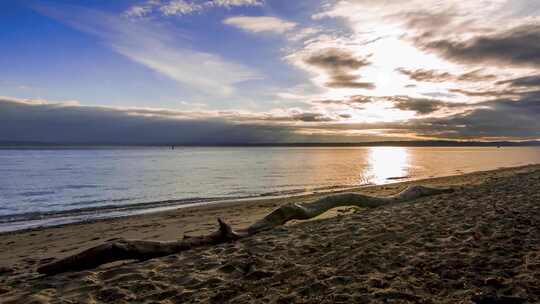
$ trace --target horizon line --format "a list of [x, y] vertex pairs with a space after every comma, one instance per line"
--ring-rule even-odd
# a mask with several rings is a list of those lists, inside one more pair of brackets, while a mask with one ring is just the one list
[[176, 143], [172, 142], [154, 143], [85, 143], [58, 143], [30, 141], [0, 141], [0, 148], [47, 147], [319, 147], [332, 147], [391, 146], [428, 146], [440, 146], [444, 147], [459, 146], [540, 146], [540, 140], [492, 141], [478, 141], [440, 140], [397, 140], [393, 141], [380, 141], [358, 142], [264, 142], [256, 143], [242, 142], [232, 143]]

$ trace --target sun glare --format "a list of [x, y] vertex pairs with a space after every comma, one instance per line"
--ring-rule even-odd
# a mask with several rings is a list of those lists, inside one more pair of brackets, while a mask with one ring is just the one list
[[369, 147], [368, 167], [365, 174], [371, 184], [382, 184], [388, 181], [388, 179], [394, 179], [406, 177], [409, 173], [410, 164], [410, 160], [408, 148], [402, 147]]

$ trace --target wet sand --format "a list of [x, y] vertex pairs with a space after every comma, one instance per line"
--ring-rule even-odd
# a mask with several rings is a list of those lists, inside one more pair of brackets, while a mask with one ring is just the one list
[[534, 303], [540, 301], [540, 165], [536, 165], [356, 189], [371, 195], [392, 195], [410, 184], [456, 188], [454, 193], [419, 199], [411, 203], [397, 204], [370, 210], [346, 208], [331, 211], [314, 220], [294, 223], [233, 243], [198, 249], [140, 263], [129, 261], [104, 265], [94, 270], [43, 277], [34, 272], [38, 266], [112, 239], [125, 238], [156, 240], [173, 240], [188, 235], [204, 234], [216, 228], [215, 217], [222, 217], [235, 227], [247, 226], [281, 204], [314, 199], [319, 195], [202, 206], [131, 217], [4, 234], [0, 235], [0, 303], [175, 303], [203, 302], [334, 303], [338, 302], [395, 303]]

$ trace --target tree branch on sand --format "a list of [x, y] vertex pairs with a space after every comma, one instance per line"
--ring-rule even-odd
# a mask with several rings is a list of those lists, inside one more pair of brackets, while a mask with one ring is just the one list
[[335, 207], [350, 206], [355, 206], [367, 208], [375, 208], [392, 203], [407, 202], [422, 197], [452, 192], [452, 189], [442, 189], [419, 186], [411, 186], [397, 194], [385, 197], [377, 197], [354, 193], [341, 193], [327, 196], [311, 202], [303, 203], [292, 203], [281, 206], [247, 228], [235, 231], [226, 223], [218, 218], [219, 229], [211, 234], [193, 237], [184, 236], [183, 240], [167, 242], [136, 240], [121, 240], [102, 244], [43, 266], [39, 267], [37, 271], [42, 274], [51, 275], [71, 271], [78, 271], [95, 268], [103, 264], [123, 260], [137, 260], [141, 261], [185, 251], [197, 247], [220, 244], [251, 236], [260, 232], [265, 231], [284, 224], [292, 220], [306, 220], [318, 216]]

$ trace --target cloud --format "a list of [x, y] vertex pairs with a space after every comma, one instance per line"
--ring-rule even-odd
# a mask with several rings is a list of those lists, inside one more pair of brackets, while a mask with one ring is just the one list
[[[404, 121], [392, 122], [358, 123], [339, 123], [320, 125], [319, 128], [327, 132], [338, 134], [342, 132], [355, 132], [376, 131], [393, 137], [431, 139], [478, 140], [534, 140], [540, 138], [540, 122], [538, 118], [540, 114], [540, 91], [523, 94], [519, 100], [500, 99], [484, 102], [475, 107], [468, 107], [464, 104], [454, 106], [458, 107], [463, 106], [465, 110], [454, 114], [441, 117], [435, 116], [420, 117]], [[431, 106], [427, 102], [404, 99], [407, 103], [411, 101], [420, 107], [427, 104], [427, 110], [431, 111]], [[455, 105], [445, 103], [443, 107]], [[434, 103], [439, 106], [439, 102]]]
[[326, 115], [319, 113], [315, 113], [305, 112], [298, 115], [294, 116], [294, 118], [304, 122], [329, 122], [334, 121], [336, 120]]
[[333, 78], [333, 80], [326, 83], [326, 86], [330, 88], [347, 88], [368, 89], [373, 89], [375, 88], [375, 84], [370, 82], [361, 82], [354, 80], [358, 77], [354, 77], [349, 75], [341, 75], [343, 76], [338, 76]]
[[337, 120], [340, 118], [332, 117], [324, 113], [316, 112], [306, 112], [298, 110], [293, 110], [285, 112], [285, 114], [277, 115], [270, 115], [264, 120], [272, 122], [296, 122], [294, 121], [310, 123], [315, 122], [332, 122]]
[[353, 88], [372, 89], [376, 87], [372, 82], [362, 82], [357, 80], [361, 77], [352, 74], [362, 68], [371, 65], [370, 61], [366, 58], [360, 58], [347, 51], [347, 50], [335, 48], [326, 48], [309, 54], [303, 58], [305, 64], [323, 71], [329, 76], [325, 86], [332, 88]]
[[332, 116], [319, 111], [307, 111], [299, 109], [276, 110], [256, 113], [236, 110], [218, 111], [182, 111], [170, 109], [96, 106], [84, 106], [72, 101], [64, 102], [52, 102], [44, 100], [20, 99], [0, 96], [0, 141], [19, 141], [52, 143], [87, 144], [163, 144], [171, 143], [196, 144], [252, 143], [263, 142], [285, 142], [290, 139], [307, 140], [298, 136], [299, 123], [306, 125], [331, 122], [343, 119], [338, 115]]
[[293, 30], [297, 25], [296, 23], [288, 21], [283, 20], [275, 17], [259, 16], [235, 16], [227, 18], [223, 22], [224, 24], [233, 26], [241, 29], [248, 32], [255, 33], [268, 32], [281, 34]]
[[162, 16], [180, 16], [193, 14], [214, 8], [227, 8], [249, 6], [261, 6], [265, 2], [262, 0], [221, 0], [203, 1], [173, 0], [161, 1], [163, 0], [149, 0], [144, 3], [131, 6], [123, 13], [127, 17], [139, 18], [147, 16], [155, 12], [159, 12]]
[[413, 98], [406, 96], [395, 96], [397, 97], [387, 98], [387, 99], [393, 102], [395, 108], [406, 111], [413, 111], [420, 115], [425, 115], [434, 113], [443, 109], [447, 109], [464, 108], [471, 105], [460, 103], [454, 103], [444, 102], [439, 100], [420, 98]]
[[448, 102], [435, 99], [420, 98], [407, 96], [378, 96], [356, 95], [341, 99], [333, 99], [317, 100], [313, 101], [314, 104], [335, 105], [341, 105], [350, 107], [356, 109], [364, 109], [367, 105], [375, 103], [386, 102], [391, 103], [394, 108], [404, 111], [413, 111], [422, 116], [434, 113], [443, 110], [448, 110], [452, 109], [461, 111], [472, 105], [464, 103]]
[[475, 70], [461, 74], [462, 75], [457, 75], [456, 80], [457, 81], [471, 82], [484, 81], [489, 81], [496, 80], [497, 76], [493, 74], [482, 74], [480, 69], [476, 70]]
[[99, 11], [73, 6], [55, 8], [37, 6], [37, 10], [46, 15], [59, 20], [83, 32], [96, 36], [109, 46], [114, 51], [130, 59], [174, 80], [192, 90], [212, 96], [227, 96], [233, 92], [235, 84], [248, 80], [261, 79], [260, 75], [249, 67], [225, 59], [218, 55], [197, 51], [179, 46], [181, 41], [186, 39], [181, 34], [154, 24], [149, 20], [139, 20], [135, 22]]
[[309, 57], [305, 58], [305, 62], [311, 65], [323, 68], [329, 70], [354, 70], [369, 65], [369, 61], [365, 59], [361, 59], [357, 58], [347, 51], [335, 48], [331, 48], [322, 50], [318, 52], [310, 55]]
[[148, 5], [134, 5], [126, 10], [124, 13], [125, 16], [128, 17], [138, 18], [143, 17], [152, 12], [152, 7]]
[[200, 52], [194, 52], [187, 50], [180, 50], [156, 43], [152, 50], [145, 47], [141, 49], [134, 49], [121, 46], [116, 47], [117, 51], [135, 61], [151, 68], [181, 83], [192, 87], [200, 91], [210, 95], [230, 95], [234, 90], [234, 84], [248, 80], [261, 79], [257, 73], [246, 67], [236, 63], [228, 62], [216, 55]]
[[354, 95], [346, 98], [340, 99], [333, 99], [315, 100], [311, 102], [317, 104], [334, 105], [345, 105], [353, 107], [359, 107], [364, 104], [371, 103], [375, 101], [375, 97], [362, 95]]
[[[83, 106], [73, 102], [50, 102], [43, 100], [28, 100], [4, 97], [0, 97], [0, 141], [34, 142], [76, 144], [228, 144], [241, 143], [355, 141], [418, 138], [461, 139], [540, 139], [540, 102], [540, 90], [523, 94], [518, 101], [503, 99], [484, 102], [479, 107], [471, 108], [464, 104], [456, 104], [404, 96], [398, 97], [380, 97], [405, 110], [427, 114], [450, 108], [463, 108], [459, 113], [443, 116], [425, 116], [403, 121], [354, 123], [349, 120], [354, 117], [354, 112], [328, 113], [321, 109], [306, 110], [290, 109], [257, 113], [241, 111], [181, 111], [168, 109], [104, 107], [100, 106]], [[376, 102], [372, 97], [360, 95], [334, 101], [352, 106]], [[331, 105], [332, 100], [320, 101], [320, 105]]]
[[393, 16], [395, 18], [405, 18], [405, 23], [408, 28], [421, 29], [431, 29], [442, 30], [440, 29], [449, 26], [455, 19], [459, 15], [451, 9], [450, 10], [440, 11], [418, 10], [409, 12], [403, 15], [398, 14]]
[[475, 70], [458, 75], [453, 74], [451, 73], [428, 69], [421, 69], [411, 70], [403, 68], [399, 68], [395, 70], [409, 77], [410, 79], [421, 82], [470, 82], [489, 81], [493, 80], [497, 78], [497, 76], [492, 74], [482, 74], [480, 69]]
[[187, 2], [183, 0], [172, 0], [167, 3], [160, 6], [159, 9], [163, 15], [167, 16], [174, 15], [184, 15], [189, 14], [203, 10], [203, 6], [192, 2]]
[[263, 5], [264, 1], [265, 0], [212, 0], [214, 1], [209, 1], [210, 5], [212, 5], [220, 7], [225, 7], [244, 6], [256, 6]]
[[423, 122], [430, 125], [418, 133], [427, 136], [435, 136], [440, 138], [459, 139], [475, 139], [479, 138], [488, 139], [536, 139], [540, 138], [540, 121], [538, 117], [540, 114], [540, 105], [536, 100], [540, 97], [540, 93], [535, 95], [526, 96], [518, 102], [511, 100], [498, 100], [486, 103], [484, 107], [477, 109], [468, 112], [438, 120], [432, 119]]
[[533, 75], [529, 76], [526, 76], [497, 82], [497, 84], [501, 85], [502, 84], [508, 84], [513, 87], [540, 87], [540, 75]]
[[442, 104], [439, 102], [434, 102], [429, 100], [423, 99], [425, 100], [407, 100], [399, 101], [395, 103], [395, 107], [401, 110], [408, 111], [413, 111], [421, 115], [429, 114], [435, 112], [441, 108]]
[[426, 41], [419, 39], [419, 45], [426, 50], [434, 51], [448, 59], [461, 63], [474, 64], [492, 64], [502, 66], [535, 67], [540, 67], [540, 26], [534, 25], [526, 25], [499, 32], [494, 34], [475, 36], [466, 40], [461, 41], [441, 39]]
[[395, 70], [402, 74], [407, 76], [411, 79], [416, 81], [425, 82], [445, 82], [450, 81], [454, 79], [454, 75], [448, 72], [441, 72], [434, 70], [420, 69], [414, 70], [410, 70], [403, 68], [399, 68]]
[[287, 38], [291, 41], [295, 42], [298, 41], [302, 41], [310, 38], [322, 32], [322, 30], [317, 28], [309, 27], [305, 27], [307, 28], [298, 29], [294, 31], [290, 32], [287, 33]]
[[509, 97], [514, 96], [518, 97], [520, 96], [522, 92], [515, 90], [510, 90], [506, 89], [502, 90], [495, 89], [479, 90], [475, 91], [460, 89], [450, 89], [449, 91], [454, 93], [458, 93], [466, 96], [475, 97], [496, 97], [494, 98], [503, 97]]
[[80, 106], [41, 102], [31, 102], [14, 99], [0, 98], [0, 140], [5, 141], [34, 142], [76, 144], [166, 144], [170, 143], [199, 144], [247, 143], [254, 142], [281, 142], [293, 133], [290, 127], [273, 126], [251, 123], [240, 124], [221, 117], [198, 113], [185, 113], [167, 110], [137, 109], [130, 109]]

